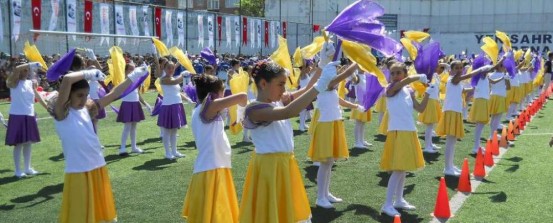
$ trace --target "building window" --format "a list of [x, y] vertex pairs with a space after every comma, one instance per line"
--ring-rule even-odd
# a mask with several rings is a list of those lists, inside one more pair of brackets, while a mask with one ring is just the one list
[[240, 0], [225, 0], [225, 7], [228, 8], [237, 8], [238, 6], [238, 1]]
[[208, 9], [213, 10], [218, 10], [219, 8], [219, 0], [208, 0]]

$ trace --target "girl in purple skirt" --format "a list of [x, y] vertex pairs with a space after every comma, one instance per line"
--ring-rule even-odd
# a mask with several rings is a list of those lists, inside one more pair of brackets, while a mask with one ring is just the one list
[[[36, 89], [37, 87], [37, 82], [30, 79], [41, 65], [38, 63], [27, 63], [15, 67], [7, 79], [7, 85], [10, 89], [11, 104], [9, 114], [8, 127], [5, 140], [5, 144], [9, 146], [14, 146], [13, 155], [15, 167], [15, 176], [19, 178], [29, 175], [34, 175], [38, 173], [31, 166], [31, 143], [41, 142], [34, 109], [34, 100], [37, 99], [46, 109], [46, 104]], [[20, 168], [20, 161], [22, 151], [24, 159], [24, 172]]]
[[[127, 156], [128, 154], [126, 148], [126, 142], [130, 133], [131, 145], [131, 153], [144, 153], [141, 149], [137, 147], [136, 142], [136, 137], [137, 123], [145, 119], [145, 117], [142, 109], [142, 105], [146, 106], [151, 113], [151, 109], [152, 111], [150, 104], [146, 103], [139, 93], [137, 88], [129, 94], [122, 98], [122, 102], [119, 111], [116, 121], [124, 123], [124, 128], [122, 133], [121, 142], [119, 153], [120, 156]], [[127, 76], [135, 70], [135, 65], [132, 61], [126, 65], [125, 70], [125, 75]]]
[[183, 80], [183, 75], [179, 75], [177, 78], [173, 77], [175, 65], [172, 61], [167, 61], [162, 68], [165, 72], [165, 76], [161, 77], [161, 85], [164, 95], [158, 118], [157, 124], [162, 130], [162, 139], [165, 149], [165, 159], [173, 159], [181, 157], [185, 156], [178, 152], [176, 144], [177, 130], [186, 125], [186, 121], [185, 117], [184, 108], [182, 104], [181, 89], [179, 85]]

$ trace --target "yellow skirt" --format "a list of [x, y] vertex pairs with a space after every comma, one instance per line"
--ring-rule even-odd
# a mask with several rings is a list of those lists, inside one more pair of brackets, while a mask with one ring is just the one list
[[115, 206], [109, 177], [106, 166], [104, 166], [87, 172], [79, 173], [65, 173], [62, 201], [62, 206], [60, 211], [59, 222], [63, 223], [66, 222], [70, 223], [79, 222], [93, 223], [100, 222], [110, 222], [117, 221]]
[[462, 114], [458, 112], [450, 111], [445, 111], [442, 116], [438, 124], [438, 126], [436, 130], [436, 134], [440, 136], [445, 136], [449, 135], [454, 136], [459, 139], [463, 138], [465, 133], [464, 134], [464, 130]]
[[320, 113], [319, 109], [314, 109], [314, 113], [309, 125], [308, 134], [312, 136], [319, 119], [320, 115]]
[[439, 122], [441, 115], [442, 112], [441, 105], [436, 99], [429, 99], [427, 105], [425, 109], [422, 113], [419, 113], [418, 120], [421, 122], [425, 124], [434, 124]]
[[504, 97], [497, 95], [492, 95], [491, 94], [489, 106], [490, 104], [489, 111], [490, 115], [495, 115], [504, 113], [508, 110], [507, 109], [506, 97]]
[[512, 103], [517, 103], [513, 100], [515, 100], [515, 96], [516, 88], [518, 87], [511, 86], [511, 87], [507, 92], [506, 98], [506, 102], [508, 105]]
[[351, 119], [363, 122], [370, 122], [371, 120], [371, 113], [370, 109], [365, 112], [361, 112], [356, 109], [353, 109], [351, 113]]
[[420, 169], [425, 166], [425, 161], [422, 152], [419, 140], [418, 140], [416, 131], [392, 131], [388, 132], [380, 162], [380, 169], [384, 171], [412, 171]]
[[389, 120], [388, 113], [389, 112], [385, 111], [381, 122], [379, 126], [379, 134], [384, 135], [386, 135], [388, 131], [388, 124]]
[[532, 84], [530, 81], [529, 83], [525, 83], [525, 92], [524, 96], [526, 96], [532, 92]]
[[473, 123], [477, 123], [486, 124], [488, 123], [490, 118], [489, 109], [489, 100], [481, 98], [475, 98], [469, 113], [469, 116], [468, 120]]
[[342, 120], [337, 120], [330, 122], [319, 122], [315, 128], [310, 144], [308, 152], [308, 157], [313, 161], [317, 161], [326, 162], [329, 158], [340, 159], [344, 159], [349, 157], [349, 153], [346, 139], [344, 125]]
[[251, 157], [248, 167], [245, 179], [240, 207], [240, 223], [262, 222], [265, 223], [290, 222], [297, 222], [311, 219], [311, 211], [308, 199], [303, 182], [296, 159], [292, 153], [254, 154]]
[[375, 106], [375, 111], [380, 113], [381, 112], [385, 112], [386, 108], [386, 96], [382, 96], [376, 101]]
[[189, 222], [238, 222], [239, 211], [237, 197], [230, 168], [220, 168], [193, 174], [193, 175], [185, 197], [182, 215]]

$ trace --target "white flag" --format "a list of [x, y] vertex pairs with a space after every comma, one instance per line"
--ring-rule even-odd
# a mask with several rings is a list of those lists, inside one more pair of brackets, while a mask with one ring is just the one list
[[231, 48], [231, 30], [232, 32], [231, 25], [231, 18], [230, 16], [226, 16], [225, 19], [225, 27], [226, 37], [227, 47]]
[[271, 21], [270, 24], [269, 36], [270, 42], [270, 47], [273, 48], [275, 47], [275, 37], [274, 39], [275, 35], [275, 21]]
[[[110, 25], [109, 22], [109, 13], [110, 15], [109, 9], [109, 5], [105, 3], [101, 3], [100, 5], [100, 9], [99, 14], [100, 12], [100, 17], [101, 33], [104, 34], [109, 34]], [[109, 38], [105, 37], [101, 37], [100, 45], [102, 45], [104, 41], [109, 45]]]
[[177, 21], [178, 39], [178, 43], [177, 45], [181, 47], [181, 48], [185, 46], [184, 38], [185, 36], [184, 29], [184, 25], [183, 12], [180, 12], [180, 10], [177, 14]]
[[207, 17], [208, 25], [208, 46], [211, 48], [215, 47], [214, 46], [214, 30], [213, 21], [213, 17], [212, 15], [208, 15]]
[[255, 40], [256, 36], [255, 27], [255, 23], [256, 25], [255, 19], [250, 19], [249, 22], [249, 26], [248, 30], [250, 33], [250, 47], [253, 48], [255, 47]]
[[198, 45], [202, 47], [203, 47], [204, 39], [204, 34], [203, 19], [203, 15], [198, 15]]
[[172, 19], [172, 11], [170, 10], [165, 10], [166, 14], [165, 15], [165, 22], [167, 37], [166, 43], [168, 46], [172, 46], [173, 44], [173, 36]]
[[[139, 36], [139, 31], [137, 21], [136, 6], [129, 6], [129, 12], [128, 10], [129, 19], [129, 23], [131, 30], [132, 34], [136, 36]], [[138, 39], [135, 38], [134, 41], [134, 45], [138, 44]]]
[[275, 44], [275, 47], [278, 47], [278, 36], [281, 35], [280, 21], [275, 21], [275, 31], [273, 35], [274, 40]]
[[19, 37], [19, 35], [21, 23], [22, 7], [21, 0], [13, 0], [11, 1], [12, 11], [12, 36], [15, 42], [16, 41], [17, 41]]
[[3, 34], [4, 34], [3, 31], [3, 22], [4, 18], [2, 16], [2, 10], [0, 10], [0, 42], [3, 42], [4, 39]]
[[261, 25], [262, 21], [259, 19], [258, 19], [256, 24], [257, 28], [256, 30], [257, 32], [257, 47], [260, 48], [262, 47], [262, 38]]
[[142, 8], [143, 16], [142, 23], [143, 21], [143, 26], [144, 36], [150, 36], [150, 32], [148, 22], [151, 18], [150, 19], [149, 7], [147, 6], [143, 6]]
[[[119, 35], [126, 35], [124, 20], [123, 7], [122, 5], [116, 5], [115, 8], [115, 16], [116, 34]], [[119, 46], [122, 41], [125, 45], [126, 43], [126, 42], [125, 38], [117, 38], [117, 46], [118, 44]]]
[[56, 29], [58, 17], [59, 11], [59, 0], [51, 0], [52, 13], [49, 26], [49, 30], [51, 31]]
[[[76, 20], [76, 0], [68, 0], [66, 1], [67, 5], [66, 11], [67, 25], [67, 31], [70, 32], [76, 32], [76, 25], [77, 27]], [[76, 40], [76, 36], [74, 35], [72, 35], [72, 37], [74, 41]]]
[[241, 26], [239, 21], [240, 17], [236, 16], [234, 18], [234, 23], [235, 37], [235, 41], [236, 47], [239, 47], [241, 43], [240, 37], [241, 27]]

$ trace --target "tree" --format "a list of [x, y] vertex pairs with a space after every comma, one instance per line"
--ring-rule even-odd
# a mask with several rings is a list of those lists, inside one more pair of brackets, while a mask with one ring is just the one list
[[247, 16], [260, 17], [264, 17], [265, 0], [241, 0], [240, 1], [237, 6], [239, 7], [238, 11], [235, 13], [238, 14], [241, 10], [241, 14]]

